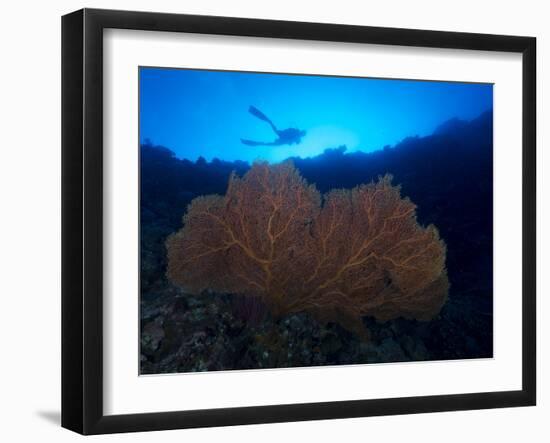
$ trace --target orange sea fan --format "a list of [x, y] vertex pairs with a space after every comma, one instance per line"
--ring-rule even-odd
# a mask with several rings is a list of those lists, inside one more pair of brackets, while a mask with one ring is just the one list
[[257, 163], [241, 178], [231, 175], [226, 196], [213, 195], [198, 197], [192, 201], [183, 220], [185, 226], [167, 240], [169, 279], [189, 293], [198, 294], [208, 289], [220, 293], [231, 293], [262, 298], [275, 316], [308, 310], [324, 321], [335, 321], [361, 334], [361, 316], [371, 315], [382, 322], [402, 316], [426, 321], [437, 315], [446, 300], [449, 285], [445, 268], [445, 246], [434, 226], [422, 227], [416, 221], [415, 206], [409, 199], [400, 197], [400, 188], [391, 185], [391, 176], [387, 175], [377, 182], [359, 186], [350, 190], [340, 189], [331, 191], [322, 198], [318, 190], [303, 179], [291, 162], [275, 165]]

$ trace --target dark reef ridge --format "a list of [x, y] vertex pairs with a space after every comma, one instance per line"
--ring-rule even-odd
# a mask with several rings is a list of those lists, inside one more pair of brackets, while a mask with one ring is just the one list
[[145, 374], [193, 371], [305, 366], [492, 357], [493, 319], [492, 273], [493, 253], [493, 140], [492, 113], [488, 112], [469, 122], [453, 119], [440, 126], [431, 136], [407, 138], [395, 146], [370, 153], [357, 152], [347, 153], [344, 146], [328, 150], [316, 157], [292, 159], [300, 174], [322, 192], [335, 188], [350, 188], [388, 173], [394, 176], [393, 182], [402, 186], [402, 195], [407, 196], [417, 205], [418, 221], [424, 225], [434, 223], [447, 246], [447, 268], [451, 287], [448, 301], [437, 318], [428, 322], [401, 319], [380, 323], [369, 317], [362, 319], [371, 332], [371, 341], [364, 342], [336, 324], [319, 325], [308, 313], [293, 314], [275, 321], [260, 302], [235, 295], [209, 293], [191, 297], [166, 280], [166, 237], [181, 228], [183, 214], [193, 198], [207, 194], [224, 194], [232, 170], [241, 176], [251, 167], [247, 162], [206, 161], [201, 158], [195, 162], [179, 159], [167, 148], [146, 144], [141, 146], [141, 372]]

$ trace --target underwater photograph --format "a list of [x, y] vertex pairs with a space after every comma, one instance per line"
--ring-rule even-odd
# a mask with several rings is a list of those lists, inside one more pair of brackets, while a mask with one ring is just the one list
[[149, 67], [139, 67], [140, 220], [140, 375], [154, 374], [493, 358], [493, 84], [479, 83]]

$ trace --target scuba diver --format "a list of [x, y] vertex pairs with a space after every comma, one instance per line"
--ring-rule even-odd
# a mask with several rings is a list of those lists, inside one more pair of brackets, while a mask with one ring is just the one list
[[249, 111], [252, 115], [268, 123], [271, 127], [278, 137], [275, 141], [269, 142], [261, 142], [244, 139], [241, 139], [241, 142], [246, 145], [253, 146], [278, 146], [283, 145], [300, 144], [302, 137], [306, 136], [306, 131], [295, 128], [290, 128], [282, 130], [278, 130], [271, 120], [257, 108], [253, 106], [249, 106]]

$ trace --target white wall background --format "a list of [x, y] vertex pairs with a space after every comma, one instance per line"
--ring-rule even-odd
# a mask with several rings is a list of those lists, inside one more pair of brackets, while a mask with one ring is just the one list
[[49, 2], [13, 1], [3, 3], [0, 45], [0, 310], [0, 438], [5, 442], [36, 441], [68, 442], [85, 438], [59, 428], [60, 400], [60, 16], [82, 7], [127, 9], [385, 26], [537, 36], [538, 43], [539, 241], [539, 398], [538, 407], [296, 423], [134, 434], [94, 437], [94, 441], [170, 442], [182, 440], [208, 442], [271, 442], [309, 440], [320, 442], [350, 440], [446, 442], [483, 441], [547, 441], [550, 437], [550, 383], [547, 378], [550, 368], [548, 302], [545, 298], [550, 288], [547, 268], [550, 264], [550, 236], [540, 228], [550, 222], [550, 179], [543, 177], [543, 171], [550, 173], [549, 157], [542, 152], [550, 114], [550, 96], [543, 79], [550, 76], [550, 31], [545, 2], [534, 0], [512, 1], [476, 1], [446, 2], [435, 0], [406, 0], [368, 3], [346, 0], [335, 2], [276, 0], [269, 2], [238, 0], [207, 0], [183, 2], [133, 0], [87, 1], [53, 0]]

